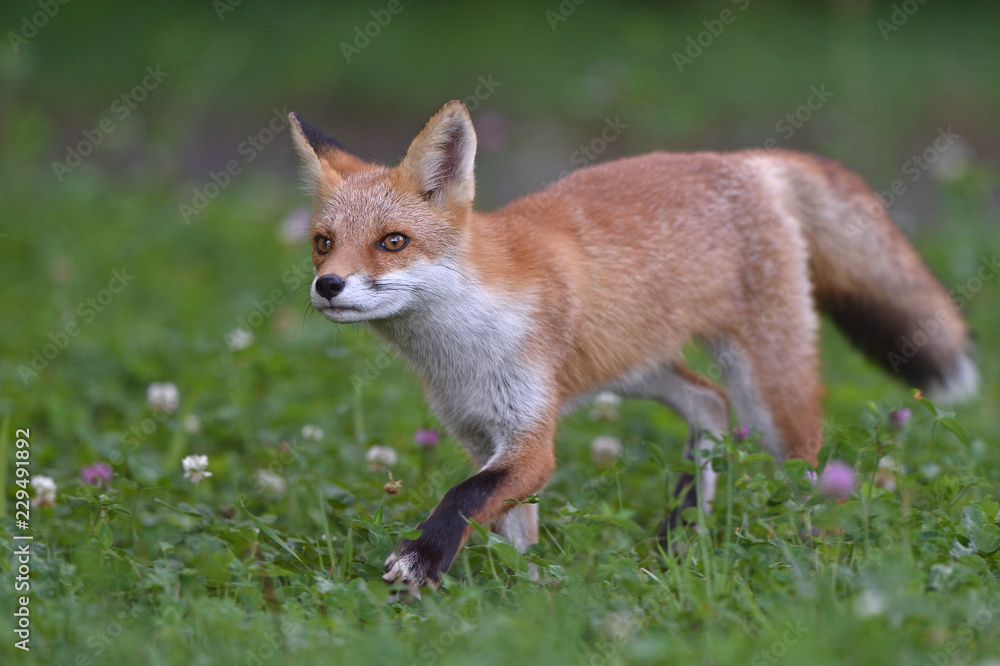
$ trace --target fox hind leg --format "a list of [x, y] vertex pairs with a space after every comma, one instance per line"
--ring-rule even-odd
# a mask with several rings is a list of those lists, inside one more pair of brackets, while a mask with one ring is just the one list
[[[706, 378], [694, 372], [678, 361], [674, 361], [655, 373], [647, 373], [637, 380], [623, 383], [619, 390], [628, 397], [654, 399], [671, 408], [689, 424], [690, 433], [685, 449], [685, 457], [695, 459], [695, 451], [707, 452], [712, 450], [729, 425], [729, 403], [724, 391]], [[689, 474], [682, 474], [677, 483], [676, 493], [681, 502], [665, 519], [658, 530], [660, 539], [665, 540], [669, 531], [678, 525], [682, 509], [697, 505], [695, 478]], [[706, 512], [710, 511], [715, 494], [717, 474], [706, 461], [701, 464], [700, 477], [701, 506]]]
[[519, 552], [524, 553], [532, 545], [538, 542], [538, 503], [523, 503], [508, 511], [492, 524], [494, 530], [513, 544]]
[[[520, 553], [525, 553], [531, 545], [538, 543], [538, 503], [522, 503], [506, 512], [492, 524], [492, 528], [511, 543]], [[536, 581], [540, 578], [536, 564], [529, 563], [528, 572], [531, 579]]]
[[755, 331], [750, 339], [734, 339], [716, 342], [712, 347], [713, 356], [722, 370], [728, 392], [740, 421], [762, 435], [762, 443], [776, 459], [799, 458], [815, 466], [821, 442], [819, 397], [820, 393], [816, 339], [817, 320], [808, 296], [802, 295], [803, 303], [788, 295], [792, 307], [786, 308], [781, 324]]

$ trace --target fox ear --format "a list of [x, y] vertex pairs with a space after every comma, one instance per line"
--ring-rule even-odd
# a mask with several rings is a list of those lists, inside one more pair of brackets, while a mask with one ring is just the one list
[[335, 186], [343, 180], [344, 175], [362, 169], [366, 165], [363, 161], [347, 152], [339, 142], [321, 132], [293, 112], [289, 116], [293, 139], [297, 151], [303, 162], [305, 181], [315, 194], [323, 189]]
[[477, 145], [475, 131], [466, 107], [461, 101], [454, 100], [445, 104], [428, 122], [411, 144], [399, 167], [400, 171], [425, 199], [439, 205], [449, 206], [454, 205], [471, 206], [475, 194], [474, 173], [474, 162]]

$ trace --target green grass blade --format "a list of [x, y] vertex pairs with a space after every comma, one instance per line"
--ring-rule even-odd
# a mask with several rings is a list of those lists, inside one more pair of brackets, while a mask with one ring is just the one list
[[297, 561], [304, 566], [306, 566], [305, 562], [299, 557], [295, 551], [276, 534], [269, 526], [254, 515], [241, 504], [241, 507], [260, 530], [262, 532], [287, 552]]

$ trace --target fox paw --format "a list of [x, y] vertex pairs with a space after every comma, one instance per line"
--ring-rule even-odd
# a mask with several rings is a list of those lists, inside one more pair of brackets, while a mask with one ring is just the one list
[[419, 587], [426, 586], [435, 588], [439, 585], [440, 558], [429, 555], [420, 547], [416, 541], [404, 541], [394, 550], [385, 563], [385, 572], [382, 578], [389, 584], [405, 586], [419, 598]]

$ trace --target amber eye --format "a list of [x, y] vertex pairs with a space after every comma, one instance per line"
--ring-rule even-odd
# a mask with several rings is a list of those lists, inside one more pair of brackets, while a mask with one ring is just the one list
[[314, 246], [317, 253], [321, 254], [325, 254], [329, 252], [332, 246], [332, 242], [330, 238], [322, 236], [316, 236], [314, 239]]
[[401, 250], [406, 247], [410, 239], [405, 235], [398, 233], [392, 233], [385, 236], [381, 241], [380, 245], [383, 249], [394, 252]]

